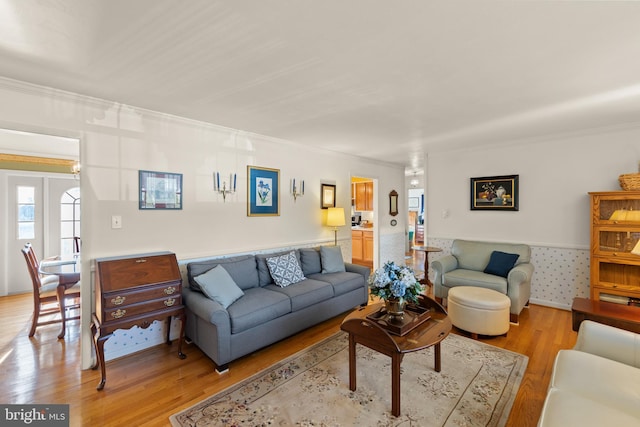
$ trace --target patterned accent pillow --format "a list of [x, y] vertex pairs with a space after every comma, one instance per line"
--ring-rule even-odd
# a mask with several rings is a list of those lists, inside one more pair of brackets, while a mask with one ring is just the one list
[[283, 255], [266, 259], [269, 270], [274, 281], [278, 286], [283, 287], [305, 280], [305, 278], [294, 252], [295, 251], [290, 252], [290, 253]]

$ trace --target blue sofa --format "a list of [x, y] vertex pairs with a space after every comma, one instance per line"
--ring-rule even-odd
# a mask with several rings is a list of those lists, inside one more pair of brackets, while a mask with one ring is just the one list
[[[186, 308], [186, 337], [192, 341], [214, 362], [219, 373], [227, 370], [229, 362], [283, 339], [316, 324], [361, 305], [367, 305], [368, 291], [367, 283], [370, 272], [369, 268], [343, 262], [339, 254], [342, 271], [326, 272], [335, 270], [335, 256], [332, 269], [327, 269], [320, 248], [300, 248], [293, 251], [304, 276], [304, 280], [284, 287], [275, 284], [266, 259], [290, 253], [289, 251], [266, 254], [244, 255], [187, 263], [188, 286], [183, 287], [183, 297]], [[201, 285], [195, 280], [219, 265], [223, 266], [235, 283], [242, 291], [243, 295], [226, 307], [199, 290]]]

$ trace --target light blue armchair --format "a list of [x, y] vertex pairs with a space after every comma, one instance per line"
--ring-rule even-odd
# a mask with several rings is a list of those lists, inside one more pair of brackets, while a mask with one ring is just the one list
[[[474, 241], [454, 240], [451, 251], [451, 255], [444, 256], [432, 262], [432, 266], [435, 272], [434, 285], [434, 295], [439, 303], [447, 297], [449, 289], [458, 286], [475, 286], [495, 290], [508, 296], [511, 300], [510, 321], [518, 324], [518, 317], [523, 308], [528, 305], [531, 292], [531, 279], [534, 269], [530, 261], [530, 246], [522, 244], [498, 243]], [[485, 270], [492, 271], [495, 266], [496, 257], [502, 254], [497, 254], [492, 258], [493, 251], [517, 255], [513, 267], [503, 265], [504, 269], [501, 275], [489, 274]]]

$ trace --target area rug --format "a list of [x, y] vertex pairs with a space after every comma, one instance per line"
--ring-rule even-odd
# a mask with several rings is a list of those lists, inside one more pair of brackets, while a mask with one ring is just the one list
[[342, 331], [335, 335], [280, 362], [253, 376], [169, 418], [173, 426], [419, 426], [503, 426], [506, 422], [528, 362], [527, 356], [508, 351], [463, 337], [451, 334], [442, 343], [442, 369], [440, 373], [434, 371], [434, 359], [433, 348], [405, 355], [401, 365], [401, 413], [399, 417], [391, 416], [391, 358], [357, 344], [357, 390], [352, 392], [348, 386], [348, 335]]

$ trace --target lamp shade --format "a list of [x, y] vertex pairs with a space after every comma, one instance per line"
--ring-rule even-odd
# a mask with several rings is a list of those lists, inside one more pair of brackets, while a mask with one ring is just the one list
[[609, 220], [616, 221], [621, 221], [640, 222], [640, 210], [634, 210], [621, 209], [614, 211]]
[[345, 226], [345, 219], [344, 208], [328, 208], [327, 221], [326, 225], [335, 227], [340, 226]]

